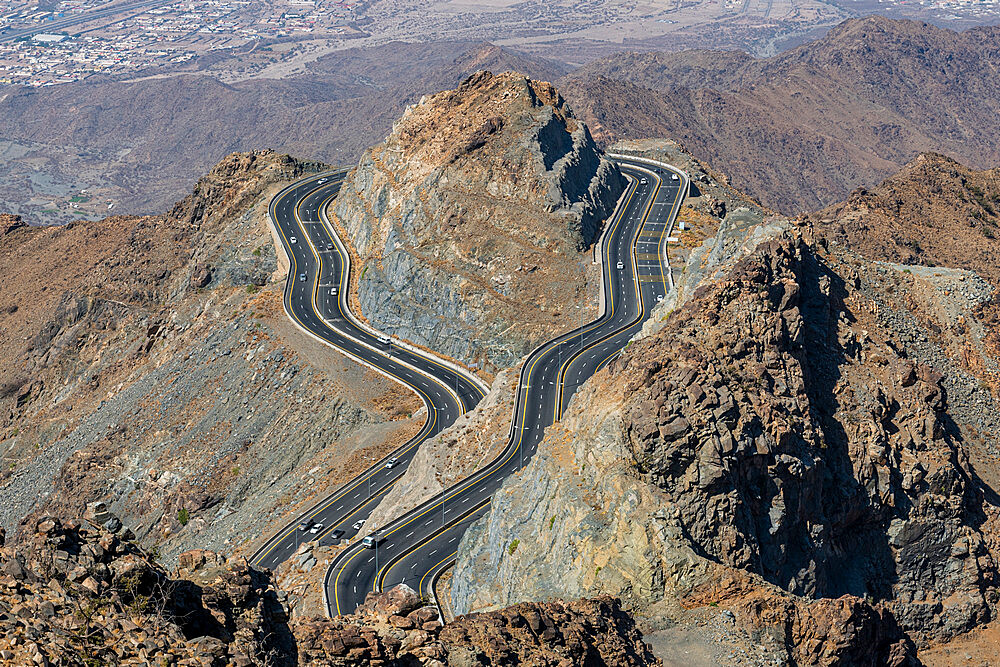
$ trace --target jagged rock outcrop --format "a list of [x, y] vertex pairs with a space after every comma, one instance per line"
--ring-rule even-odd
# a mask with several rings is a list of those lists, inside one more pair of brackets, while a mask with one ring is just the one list
[[27, 225], [20, 216], [3, 213], [0, 217], [0, 236], [4, 236], [19, 229], [27, 226]]
[[481, 71], [467, 79], [457, 89], [430, 96], [406, 111], [384, 143], [366, 152], [335, 202], [332, 217], [356, 250], [354, 270], [358, 310], [383, 330], [493, 371], [505, 368], [562, 325], [557, 313], [584, 288], [583, 249], [594, 241], [624, 186], [618, 169], [600, 155], [585, 125], [574, 118], [554, 87], [511, 73], [496, 75]]
[[370, 597], [354, 614], [330, 619], [308, 618], [289, 625], [284, 593], [275, 589], [267, 573], [209, 551], [197, 550], [181, 554], [177, 570], [168, 574], [151, 554], [137, 547], [128, 531], [116, 534], [101, 528], [83, 528], [76, 522], [45, 517], [37, 523], [30, 539], [17, 549], [3, 547], [3, 531], [0, 540], [0, 663], [18, 665], [176, 665], [180, 667], [265, 665], [396, 666], [419, 664], [467, 666], [503, 664], [645, 666], [659, 665], [619, 602], [607, 597], [565, 603], [523, 604], [496, 612], [462, 617], [444, 626], [413, 590], [403, 586]]
[[369, 594], [368, 600], [354, 614], [330, 619], [311, 619], [295, 625], [299, 665], [329, 666], [394, 665], [424, 664], [434, 666], [473, 667], [491, 665], [583, 665], [629, 667], [660, 664], [643, 641], [632, 619], [622, 609], [618, 601], [608, 597], [570, 602], [524, 603], [494, 612], [459, 617], [444, 626], [438, 621], [437, 612], [425, 606], [412, 589], [400, 586], [381, 594]]
[[5, 664], [66, 665], [100, 664], [105, 665], [234, 665], [293, 664], [294, 640], [287, 625], [287, 615], [266, 575], [241, 563], [226, 564], [213, 554], [195, 554], [183, 560], [189, 577], [196, 574], [198, 581], [171, 575], [131, 541], [128, 534], [118, 536], [106, 530], [83, 528], [77, 523], [46, 517], [38, 522], [31, 537], [21, 549], [0, 548], [0, 658]]
[[[465, 535], [454, 580], [453, 604], [459, 613], [551, 596], [578, 597], [606, 593], [623, 597], [628, 607], [652, 614], [674, 605], [725, 603], [741, 608], [740, 622], [778, 623], [791, 658], [802, 664], [858, 664], [852, 656], [865, 656], [865, 664], [901, 664], [913, 654], [907, 638], [922, 642], [950, 637], [992, 618], [996, 595], [996, 565], [981, 528], [988, 510], [937, 371], [906, 357], [896, 331], [876, 317], [866, 291], [887, 270], [809, 245], [796, 233], [761, 244], [714, 284], [704, 285], [653, 334], [636, 342], [579, 392], [563, 422], [550, 429], [532, 464], [494, 496], [491, 513]], [[762, 591], [774, 597], [767, 615], [751, 609], [747, 601]], [[839, 634], [836, 619], [852, 622], [855, 632]]]
[[[952, 323], [936, 335], [957, 334], [955, 342], [943, 344], [952, 359], [992, 387], [994, 395], [1000, 396], [1000, 169], [974, 170], [940, 154], [926, 153], [917, 157], [898, 173], [871, 189], [858, 188], [845, 201], [809, 215], [808, 220], [818, 233], [833, 243], [844, 245], [872, 260], [974, 271], [968, 280], [987, 281], [994, 298], [982, 299], [974, 308], [975, 319]], [[963, 290], [950, 290], [960, 302]], [[927, 273], [932, 279], [941, 270]], [[948, 303], [937, 309], [949, 309]]]

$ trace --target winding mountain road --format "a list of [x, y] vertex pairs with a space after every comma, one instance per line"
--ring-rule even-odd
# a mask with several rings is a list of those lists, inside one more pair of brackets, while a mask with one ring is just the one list
[[[424, 353], [393, 343], [380, 342], [378, 333], [365, 326], [350, 313], [346, 301], [349, 272], [349, 256], [340, 241], [320, 216], [325, 206], [338, 192], [346, 171], [341, 170], [315, 176], [293, 184], [276, 195], [270, 205], [270, 216], [289, 261], [289, 273], [284, 294], [284, 306], [287, 314], [299, 328], [351, 358], [372, 368], [416, 392], [424, 402], [428, 418], [416, 436], [365, 472], [318, 503], [266, 542], [250, 559], [254, 564], [272, 569], [288, 558], [303, 541], [316, 538], [320, 543], [333, 543], [333, 531], [344, 531], [337, 539], [349, 539], [359, 532], [352, 527], [357, 520], [366, 518], [384, 494], [401, 476], [420, 444], [453, 423], [462, 414], [476, 406], [485, 394], [486, 386], [471, 374]], [[297, 528], [302, 521], [324, 524], [323, 530], [317, 536]], [[389, 458], [397, 458], [397, 464], [391, 468], [384, 467]]]
[[[431, 600], [436, 577], [454, 561], [459, 541], [470, 523], [486, 514], [491, 497], [507, 476], [524, 466], [535, 452], [546, 427], [558, 420], [576, 389], [620, 352], [673, 285], [666, 249], [688, 182], [686, 174], [668, 165], [622, 155], [612, 156], [630, 181], [623, 199], [607, 226], [601, 244], [604, 301], [599, 319], [562, 335], [534, 350], [522, 368], [510, 439], [502, 454], [481, 470], [378, 530], [376, 548], [367, 549], [357, 540], [338, 555], [324, 579], [329, 614], [351, 613], [371, 591], [406, 583]], [[420, 434], [391, 455], [399, 458], [399, 466], [386, 470], [382, 461], [322, 501], [266, 543], [254, 556], [253, 563], [272, 568], [290, 556], [306, 536], [295, 528], [302, 518], [323, 522], [326, 526], [318, 539], [328, 541], [331, 530], [344, 530], [343, 540], [355, 534], [350, 524], [369, 515], [387, 490], [402, 475], [417, 447], [477, 404], [487, 389], [472, 375], [420, 351], [393, 346], [392, 354], [378, 342], [377, 333], [360, 324], [347, 308], [345, 296], [349, 267], [348, 253], [322, 216], [327, 203], [335, 196], [345, 172], [340, 171], [307, 179], [284, 189], [272, 202], [270, 214], [292, 263], [285, 294], [286, 312], [301, 328], [356, 359], [415, 389], [428, 407], [428, 420]]]

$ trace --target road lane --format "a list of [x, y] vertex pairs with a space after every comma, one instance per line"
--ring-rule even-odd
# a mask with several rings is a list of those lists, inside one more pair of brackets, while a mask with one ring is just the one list
[[[557, 419], [579, 385], [614, 357], [641, 327], [648, 313], [672, 285], [664, 240], [669, 235], [687, 187], [687, 177], [680, 172], [676, 181], [668, 176], [672, 170], [621, 158], [619, 164], [632, 181], [626, 204], [612, 222], [603, 249], [605, 304], [604, 315], [594, 322], [559, 337], [537, 350], [527, 361], [522, 372], [511, 442], [505, 452], [482, 470], [385, 527], [375, 549], [369, 550], [355, 544], [339, 555], [326, 576], [329, 614], [348, 613], [362, 603], [368, 591], [382, 589], [400, 583], [416, 582], [422, 595], [431, 598], [431, 584], [446, 563], [439, 557], [452, 551], [468, 523], [484, 515], [489, 499], [508, 475], [523, 467], [543, 437], [545, 428]], [[640, 263], [636, 257], [640, 234], [653, 230], [657, 261]]]

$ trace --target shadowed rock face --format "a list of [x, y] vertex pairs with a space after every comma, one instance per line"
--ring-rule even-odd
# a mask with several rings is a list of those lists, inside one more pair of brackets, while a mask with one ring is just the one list
[[623, 179], [615, 166], [601, 157], [585, 125], [577, 121], [554, 88], [513, 73], [495, 75], [483, 71], [467, 79], [458, 89], [427, 97], [404, 114], [384, 143], [367, 151], [334, 204], [333, 219], [346, 233], [357, 254], [356, 282], [361, 311], [382, 329], [466, 361], [476, 361], [504, 368], [565, 323], [551, 316], [583, 286], [582, 250], [593, 243], [623, 188]]
[[[997, 567], [984, 538], [984, 497], [950, 412], [941, 374], [906, 357], [896, 331], [881, 326], [861, 288], [886, 269], [815, 248], [792, 233], [764, 243], [667, 318], [662, 330], [633, 344], [577, 395], [563, 423], [551, 428], [529, 468], [494, 497], [491, 514], [469, 531], [461, 546], [452, 597], [458, 612], [529, 599], [611, 593], [648, 614], [665, 604], [695, 605], [730, 601], [745, 623], [782, 624], [790, 656], [807, 665], [833, 654], [841, 664], [888, 663], [904, 661], [910, 650], [901, 632], [920, 642], [948, 638], [990, 619]], [[841, 622], [856, 624], [851, 637], [829, 631]]]

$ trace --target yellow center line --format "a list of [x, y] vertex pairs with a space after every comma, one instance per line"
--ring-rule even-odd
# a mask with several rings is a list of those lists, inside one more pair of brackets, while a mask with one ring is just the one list
[[408, 555], [414, 552], [422, 546], [453, 526], [457, 522], [464, 520], [484, 507], [491, 503], [491, 498], [488, 497], [472, 508], [466, 511], [457, 518], [435, 530], [417, 543], [402, 553], [398, 555], [380, 568], [373, 582], [373, 591], [379, 591], [392, 569]]
[[[524, 430], [523, 426], [527, 408], [527, 400], [522, 402], [521, 425], [520, 432], [516, 446], [501, 460], [486, 467], [466, 480], [439, 501], [388, 533], [384, 534], [382, 538], [387, 538], [401, 529], [406, 527], [464, 491], [472, 485], [481, 481], [483, 477], [488, 476], [494, 470], [503, 466], [519, 452], [523, 442]], [[529, 381], [534, 372], [534, 367], [545, 355], [541, 354], [534, 360], [529, 368], [527, 375]], [[339, 583], [339, 576], [347, 567], [353, 557], [339, 571], [335, 581], [335, 594]], [[628, 207], [628, 203], [623, 209], [615, 225], [615, 229], [624, 216], [624, 212]], [[638, 188], [633, 187], [632, 195]], [[377, 581], [381, 573], [376, 574]], [[338, 613], [340, 612], [338, 600]], [[412, 552], [413, 548], [406, 552]], [[629, 203], [632, 196], [630, 193]], [[611, 294], [613, 300], [613, 290]]]
[[[585, 348], [582, 348], [570, 357], [561, 367], [557, 376], [557, 400], [553, 410], [553, 420], [558, 421], [561, 417], [564, 388], [565, 375], [572, 363], [586, 351], [616, 335], [634, 324], [636, 319], [626, 325], [593, 342]], [[635, 283], [640, 309], [639, 320], [645, 315], [644, 305], [638, 286], [637, 269], [633, 258], [633, 278]], [[640, 232], [645, 225], [659, 190], [659, 184], [653, 195], [648, 201], [643, 219], [638, 228]], [[639, 233], [631, 241], [631, 253], [634, 259]], [[615, 309], [612, 307], [612, 317]], [[617, 228], [618, 221], [614, 227]]]
[[[524, 430], [523, 426], [527, 408], [526, 399], [522, 406], [520, 421], [522, 425], [516, 446], [507, 453], [502, 459], [495, 461], [487, 467], [476, 473], [449, 492], [445, 490], [445, 494], [439, 501], [428, 507], [424, 511], [387, 533], [383, 534], [380, 538], [385, 539], [403, 528], [407, 527], [464, 491], [510, 461], [513, 456], [518, 453], [523, 443]], [[388, 573], [395, 564], [414, 551], [421, 545], [432, 539], [453, 525], [454, 521], [434, 531], [417, 544], [395, 558], [377, 571], [373, 584], [373, 589], [378, 591], [378, 581], [384, 581]], [[339, 582], [341, 576], [351, 563], [362, 551], [358, 549], [339, 570], [334, 578], [334, 595], [338, 614], [342, 613], [340, 608], [339, 595]], [[654, 174], [657, 179], [657, 187], [646, 208], [640, 228], [645, 225], [662, 185], [662, 180]], [[632, 241], [632, 248], [633, 278], [638, 293], [638, 273], [635, 264], [635, 252], [639, 235], [637, 234]], [[546, 354], [541, 354], [528, 369], [527, 381], [522, 391], [526, 397], [536, 363]], [[626, 204], [615, 223], [615, 229], [623, 218], [634, 194], [638, 186], [634, 184]], [[593, 343], [582, 350], [578, 354], [594, 346], [634, 324], [634, 321], [625, 327]], [[583, 333], [590, 328], [597, 325], [596, 321], [584, 329], [571, 335], [567, 334], [570, 338]], [[488, 497], [483, 503], [466, 513], [463, 517], [479, 509], [492, 500]], [[639, 301], [641, 313], [645, 313], [644, 304], [640, 295]], [[612, 307], [612, 316], [614, 312], [614, 295], [612, 290], [610, 296]], [[600, 362], [603, 363], [621, 351], [617, 350]], [[562, 366], [561, 373], [568, 367], [571, 360]], [[434, 566], [436, 567], [449, 559], [446, 558]], [[675, 197], [673, 210], [676, 206], [678, 197]], [[561, 397], [562, 386], [560, 382], [559, 393]]]
[[417, 592], [420, 594], [420, 592], [423, 588], [424, 581], [428, 575], [434, 572], [445, 562], [450, 560], [454, 560], [457, 556], [457, 550], [451, 554], [440, 561], [436, 564], [422, 576], [418, 584]]

